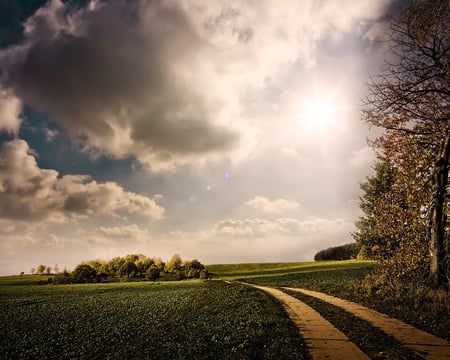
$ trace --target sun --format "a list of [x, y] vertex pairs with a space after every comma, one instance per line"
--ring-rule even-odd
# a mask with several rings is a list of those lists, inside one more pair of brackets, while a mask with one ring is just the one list
[[336, 115], [336, 107], [330, 99], [325, 97], [315, 97], [307, 102], [304, 107], [303, 112], [303, 117], [306, 121], [309, 127], [314, 128], [318, 128], [321, 130], [323, 130], [334, 122]]

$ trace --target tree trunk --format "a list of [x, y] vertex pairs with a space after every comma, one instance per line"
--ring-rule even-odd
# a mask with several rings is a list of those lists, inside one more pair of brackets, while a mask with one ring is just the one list
[[444, 263], [446, 260], [445, 237], [446, 215], [445, 207], [446, 189], [448, 183], [449, 167], [450, 145], [450, 133], [447, 132], [438, 161], [436, 162], [434, 176], [435, 187], [433, 197], [434, 204], [432, 214], [430, 249], [430, 256], [431, 256], [429, 280], [433, 288], [438, 288], [444, 285], [448, 285], [448, 281], [445, 273], [446, 267]]

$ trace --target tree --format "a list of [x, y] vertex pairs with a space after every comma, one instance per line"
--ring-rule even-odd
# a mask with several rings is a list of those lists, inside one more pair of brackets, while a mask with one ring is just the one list
[[386, 221], [382, 221], [387, 209], [392, 209], [394, 206], [394, 199], [392, 189], [395, 180], [394, 173], [396, 172], [388, 160], [377, 162], [374, 167], [374, 174], [366, 179], [360, 186], [364, 193], [360, 198], [360, 207], [364, 214], [356, 223], [356, 231], [351, 234], [360, 247], [360, 252], [359, 257], [367, 259], [382, 260], [389, 256], [398, 246], [399, 238], [397, 234], [387, 231], [392, 226], [386, 226]]
[[31, 268], [30, 270], [30, 274], [34, 274], [36, 270], [35, 268]]
[[121, 267], [120, 271], [121, 275], [126, 275], [128, 279], [136, 273], [137, 269], [137, 268], [134, 262], [129, 260], [126, 260]]
[[176, 254], [174, 255], [173, 255], [171, 259], [165, 265], [165, 269], [164, 267], [165, 272], [170, 273], [175, 273], [183, 270], [183, 266], [182, 265], [183, 263], [181, 258], [180, 255]]
[[96, 281], [97, 274], [95, 270], [90, 265], [86, 264], [79, 264], [73, 271], [71, 274], [71, 277], [75, 283], [91, 283]]
[[193, 259], [192, 261], [186, 261], [184, 265], [184, 273], [186, 278], [189, 279], [196, 279], [200, 278], [200, 274], [202, 270], [204, 270], [205, 266], [198, 261], [197, 259]]
[[111, 276], [120, 276], [121, 274], [121, 269], [124, 263], [125, 263], [125, 259], [120, 257], [115, 257], [110, 261], [108, 265], [109, 271]]
[[[397, 170], [398, 185], [401, 178], [405, 179], [404, 189], [396, 188], [407, 200], [408, 205], [413, 205], [414, 211], [406, 211], [409, 225], [414, 222], [423, 223], [423, 218], [428, 217], [425, 237], [429, 244], [429, 281], [434, 288], [448, 283], [445, 274], [449, 259], [445, 244], [446, 232], [446, 221], [448, 210], [446, 195], [450, 157], [450, 10], [448, 0], [428, 0], [424, 1], [412, 1], [396, 20], [392, 19], [389, 24], [391, 58], [386, 64], [380, 75], [370, 79], [368, 86], [369, 90], [365, 105], [364, 118], [368, 123], [382, 128], [386, 133], [373, 143], [381, 158], [387, 158]], [[422, 241], [415, 238], [416, 243], [419, 248]]]
[[37, 269], [37, 273], [40, 275], [42, 275], [46, 269], [46, 266], [42, 264], [38, 266]]
[[348, 260], [356, 258], [360, 249], [359, 244], [355, 243], [349, 243], [351, 244], [346, 244], [339, 246], [331, 247], [320, 251], [315, 254], [314, 259], [315, 261], [336, 260]]
[[151, 281], [156, 281], [160, 276], [160, 270], [158, 266], [154, 264], [151, 264], [145, 273], [146, 278]]

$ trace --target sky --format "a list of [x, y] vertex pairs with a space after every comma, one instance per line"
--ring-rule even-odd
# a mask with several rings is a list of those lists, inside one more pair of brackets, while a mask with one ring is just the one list
[[386, 15], [397, 12], [399, 5], [391, 0], [246, 0], [82, 1], [6, 0], [0, 6], [0, 130], [0, 275], [26, 273], [40, 264], [71, 269], [79, 262], [137, 253], [168, 259], [175, 253], [186, 259], [198, 258], [204, 264], [250, 262], [311, 261], [318, 250], [351, 242], [355, 221], [361, 214], [358, 204], [361, 183], [370, 172], [375, 157], [367, 142], [377, 133], [360, 120], [367, 78], [381, 69], [386, 51], [384, 25]]

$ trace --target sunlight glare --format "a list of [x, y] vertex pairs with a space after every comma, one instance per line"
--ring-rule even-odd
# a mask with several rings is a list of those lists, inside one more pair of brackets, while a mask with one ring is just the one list
[[310, 102], [306, 106], [304, 116], [310, 127], [314, 128], [318, 128], [321, 130], [323, 130], [333, 122], [336, 114], [336, 110], [335, 107], [329, 99], [316, 97]]

